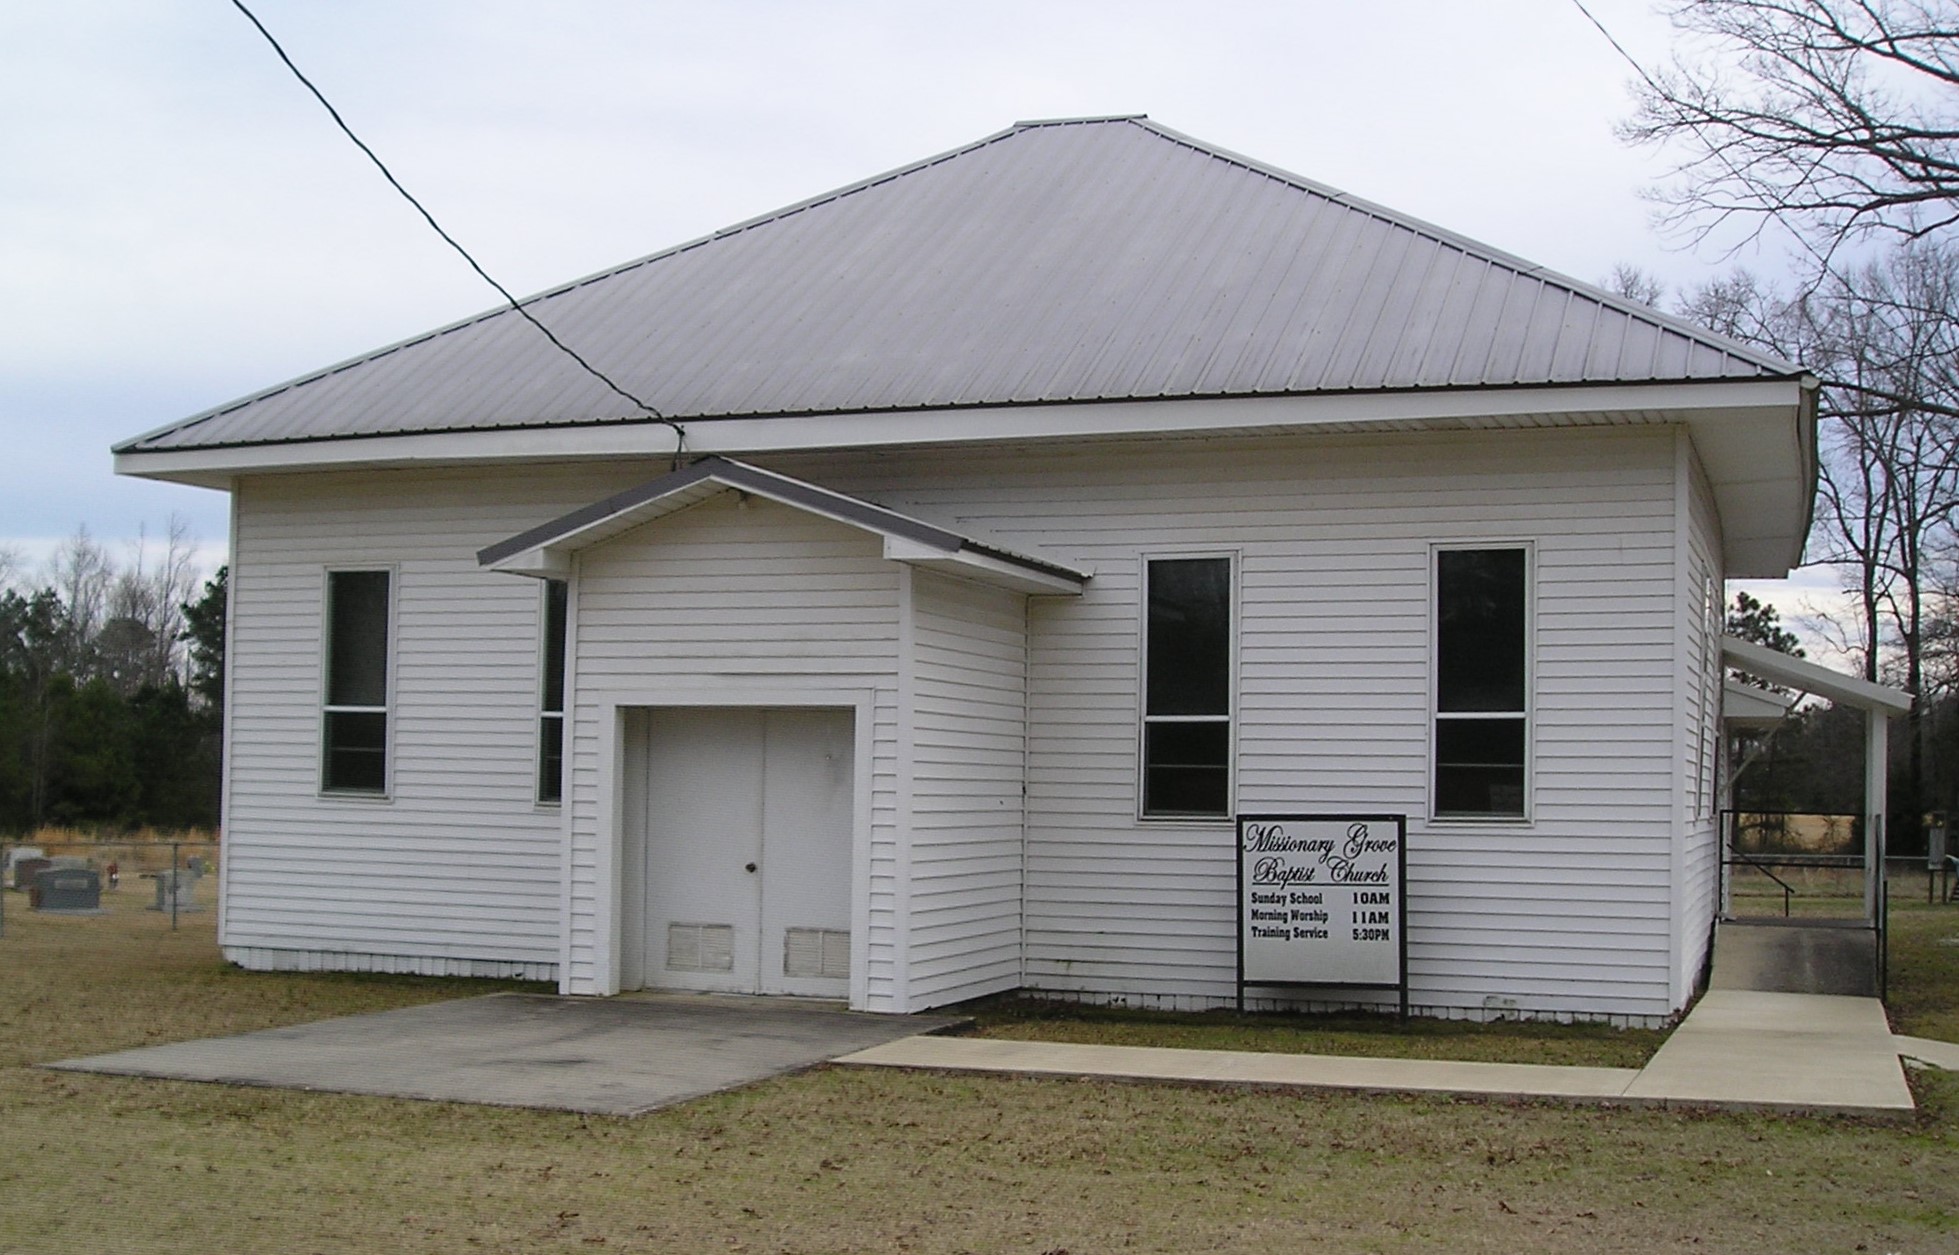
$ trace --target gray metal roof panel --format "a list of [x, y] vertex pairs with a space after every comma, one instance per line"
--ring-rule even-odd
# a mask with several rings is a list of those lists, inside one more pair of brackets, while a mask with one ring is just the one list
[[602, 526], [616, 520], [631, 525], [645, 507], [659, 505], [684, 508], [713, 494], [700, 491], [705, 486], [747, 491], [887, 536], [899, 537], [952, 554], [962, 552], [981, 554], [1016, 567], [1080, 583], [1087, 581], [1087, 573], [934, 524], [871, 502], [732, 459], [712, 455], [696, 463], [575, 510], [479, 550], [478, 565], [491, 566], [527, 550], [557, 543], [583, 532], [588, 539], [607, 538], [615, 531]]
[[[1238, 395], [1776, 377], [1798, 368], [1453, 234], [1135, 118], [1021, 124], [983, 140], [528, 299], [531, 311], [600, 368], [675, 419]], [[466, 320], [138, 437], [117, 449], [135, 452], [404, 433], [646, 421], [507, 309]]]

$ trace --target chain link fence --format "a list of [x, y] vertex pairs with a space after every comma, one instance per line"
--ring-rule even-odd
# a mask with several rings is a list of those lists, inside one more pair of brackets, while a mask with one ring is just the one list
[[212, 838], [152, 836], [100, 839], [48, 831], [29, 838], [0, 841], [0, 937], [27, 916], [120, 917], [131, 924], [151, 918], [160, 929], [180, 930], [187, 917], [215, 913], [221, 844]]

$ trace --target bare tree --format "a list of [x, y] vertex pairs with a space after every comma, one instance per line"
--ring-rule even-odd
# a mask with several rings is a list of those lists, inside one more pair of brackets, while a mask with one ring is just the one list
[[186, 523], [173, 514], [161, 553], [153, 556], [146, 529], [139, 531], [127, 564], [116, 573], [108, 593], [107, 616], [96, 639], [102, 673], [123, 692], [132, 693], [144, 687], [162, 685], [172, 677], [185, 677], [182, 643], [184, 628], [183, 604], [195, 592], [199, 576], [195, 563], [195, 546]]
[[43, 582], [56, 593], [64, 616], [60, 634], [61, 666], [72, 675], [83, 676], [94, 674], [92, 651], [105, 616], [109, 589], [114, 580], [113, 562], [107, 552], [93, 539], [85, 525], [79, 525], [75, 533], [60, 544], [49, 558]]
[[1758, 233], [1772, 223], [1789, 228], [1821, 258], [1830, 258], [1843, 243], [1881, 231], [1928, 239], [1959, 222], [1959, 11], [1943, 0], [1686, 0], [1669, 13], [1685, 44], [1672, 63], [1637, 87], [1638, 113], [1621, 130], [1631, 141], [1682, 145], [1688, 154], [1675, 170], [1676, 182], [1661, 193], [1673, 222], [1702, 234], [1737, 219]]
[[1611, 274], [1599, 285], [1605, 290], [1615, 295], [1656, 308], [1660, 306], [1666, 295], [1665, 285], [1655, 276], [1636, 265], [1628, 263], [1615, 264]]
[[[1791, 297], [1741, 271], [1696, 290], [1682, 304], [1680, 312], [1730, 336], [1811, 365], [1826, 381], [1819, 400], [1819, 490], [1808, 558], [1837, 568], [1854, 600], [1857, 622], [1842, 625], [1839, 646], [1861, 657], [1866, 678], [1894, 682], [1922, 698], [1932, 697], [1944, 670], [1928, 665], [1946, 649], [1948, 603], [1938, 596], [1939, 583], [1959, 580], [1942, 569], [1959, 548], [1959, 371], [1959, 328], [1944, 311], [1959, 309], [1959, 247], [1921, 241], [1898, 244], [1877, 261], [1824, 278], [1813, 289]], [[1906, 832], [1929, 800], [1924, 794], [1929, 704], [1921, 700], [1910, 715], [1906, 788], [1912, 800], [1900, 828]]]

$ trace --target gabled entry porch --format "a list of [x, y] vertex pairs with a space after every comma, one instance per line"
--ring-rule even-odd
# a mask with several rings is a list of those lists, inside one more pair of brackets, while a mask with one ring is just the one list
[[712, 457], [482, 550], [484, 568], [566, 582], [568, 590], [564, 993], [606, 994], [646, 987], [847, 998], [853, 1008], [904, 1012], [1020, 985], [1029, 596], [1079, 594], [1086, 571], [761, 468]]

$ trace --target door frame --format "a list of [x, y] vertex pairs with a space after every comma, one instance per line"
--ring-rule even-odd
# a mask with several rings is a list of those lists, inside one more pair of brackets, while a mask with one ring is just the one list
[[[863, 1010], [867, 1000], [874, 725], [877, 690], [870, 686], [839, 683], [839, 676], [714, 676], [713, 681], [580, 695], [580, 703], [597, 707], [599, 729], [596, 831], [600, 840], [592, 895], [600, 993], [620, 993], [629, 945], [644, 948], [644, 834], [630, 831], [625, 785], [626, 720], [631, 710], [664, 707], [849, 709], [853, 716], [854, 795], [851, 834], [851, 865], [849, 1006]], [[568, 864], [565, 870], [567, 886], [579, 870]]]

